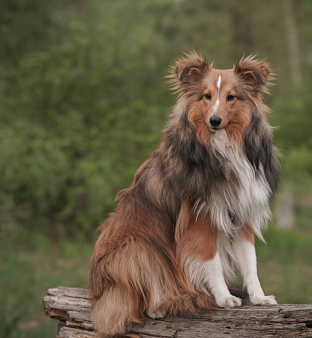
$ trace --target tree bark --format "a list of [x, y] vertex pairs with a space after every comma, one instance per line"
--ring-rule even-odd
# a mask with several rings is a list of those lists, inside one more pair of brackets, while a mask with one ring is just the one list
[[[146, 338], [214, 338], [259, 337], [263, 338], [272, 337], [312, 337], [312, 304], [285, 304], [281, 305], [261, 306], [244, 305], [240, 308], [211, 310], [203, 314], [198, 318], [176, 317], [178, 318], [167, 318], [156, 320], [150, 319], [146, 319], [142, 325], [135, 324], [131, 330], [127, 337]], [[99, 336], [94, 330], [90, 315], [89, 291], [87, 289], [59, 287], [48, 290], [48, 295], [43, 298], [44, 308], [47, 315], [60, 321], [57, 338], [99, 338]]]
[[294, 14], [294, 5], [293, 0], [285, 0], [285, 20], [287, 40], [288, 40], [289, 56], [290, 72], [293, 85], [297, 87], [301, 84], [302, 80], [301, 68], [300, 63], [299, 46], [297, 33]]

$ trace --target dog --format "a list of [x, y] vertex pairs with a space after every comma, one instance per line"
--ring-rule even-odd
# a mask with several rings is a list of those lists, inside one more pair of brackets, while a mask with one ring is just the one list
[[254, 235], [263, 240], [262, 231], [271, 215], [269, 204], [278, 186], [280, 167], [278, 156], [273, 144], [272, 130], [267, 119], [269, 109], [263, 102], [261, 92], [267, 92], [272, 76], [270, 65], [264, 60], [257, 60], [254, 56], [244, 57], [230, 69], [224, 70], [214, 69], [212, 64], [193, 51], [177, 61], [171, 68], [169, 77], [178, 98], [163, 132], [163, 138], [157, 150], [140, 166], [130, 187], [117, 193], [118, 206], [103, 225], [91, 259], [90, 276], [92, 307], [92, 320], [97, 331], [104, 336], [122, 335], [130, 328], [131, 322], [140, 322], [146, 313], [150, 318], [161, 318], [168, 314], [196, 315], [200, 311], [218, 306], [228, 308], [241, 306], [241, 299], [231, 294], [228, 287], [237, 267], [241, 273], [252, 304], [277, 304], [274, 296], [265, 296], [258, 278], [254, 239]]

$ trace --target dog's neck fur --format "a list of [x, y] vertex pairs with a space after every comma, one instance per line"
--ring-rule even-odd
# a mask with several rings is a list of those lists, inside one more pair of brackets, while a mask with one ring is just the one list
[[225, 184], [219, 184], [213, 185], [209, 202], [200, 202], [196, 203], [197, 213], [199, 218], [201, 213], [209, 213], [219, 230], [229, 235], [234, 235], [237, 229], [248, 224], [259, 238], [263, 239], [261, 232], [261, 228], [265, 226], [271, 215], [269, 204], [271, 189], [265, 177], [263, 168], [261, 164], [257, 174], [242, 150], [233, 142], [228, 137], [226, 131], [223, 129], [211, 135], [210, 139], [211, 149], [223, 168], [226, 178]]

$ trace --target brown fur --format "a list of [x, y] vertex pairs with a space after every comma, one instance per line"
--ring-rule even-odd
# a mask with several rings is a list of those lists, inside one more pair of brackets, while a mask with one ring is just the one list
[[[217, 227], [211, 222], [209, 215], [197, 217], [194, 208], [196, 200], [210, 201], [211, 195], [211, 187], [217, 183], [221, 188], [228, 184], [235, 184], [235, 178], [229, 183], [226, 178], [226, 170], [214, 155], [209, 143], [209, 137], [214, 131], [210, 129], [209, 124], [213, 100], [207, 101], [204, 95], [208, 92], [214, 93], [218, 73], [222, 73], [222, 95], [234, 94], [237, 98], [232, 102], [220, 101], [223, 125], [229, 135], [240, 147], [244, 148], [250, 162], [257, 171], [258, 159], [262, 164], [273, 193], [276, 188], [278, 179], [278, 162], [272, 144], [272, 135], [266, 120], [267, 107], [262, 104], [260, 92], [264, 90], [270, 70], [266, 63], [249, 57], [238, 62], [232, 70], [216, 70], [203, 58], [194, 53], [185, 58], [177, 61], [170, 76], [173, 86], [179, 93], [179, 99], [168, 121], [162, 142], [159, 147], [138, 170], [131, 186], [127, 189], [120, 191], [117, 196], [118, 206], [103, 225], [91, 259], [90, 276], [92, 307], [92, 319], [97, 330], [102, 334], [108, 336], [125, 333], [131, 322], [141, 322], [145, 312], [152, 313], [159, 311], [163, 313], [196, 315], [201, 309], [208, 309], [215, 306], [213, 299], [205, 293], [196, 291], [183, 270], [183, 260], [187, 254], [191, 254], [204, 261], [212, 259], [216, 253]], [[247, 227], [243, 234], [250, 242], [252, 235]]]
[[188, 118], [190, 122], [191, 122], [195, 129], [197, 138], [204, 144], [207, 144], [209, 140], [209, 136], [210, 132], [207, 126], [205, 119], [205, 113], [204, 115], [205, 108], [206, 107], [200, 102], [203, 107], [196, 107], [189, 111]]
[[193, 254], [202, 261], [205, 261], [213, 259], [217, 251], [216, 239], [218, 231], [216, 227], [212, 225], [208, 217], [196, 217], [190, 205], [186, 202], [184, 202], [181, 207], [180, 214], [177, 221], [176, 228], [176, 253], [181, 266], [183, 266], [183, 258], [189, 254]]

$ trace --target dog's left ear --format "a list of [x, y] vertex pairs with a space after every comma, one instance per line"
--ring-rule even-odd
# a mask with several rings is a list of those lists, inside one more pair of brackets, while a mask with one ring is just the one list
[[255, 59], [253, 55], [243, 58], [234, 65], [234, 73], [241, 77], [247, 84], [249, 89], [253, 92], [257, 93], [261, 91], [267, 92], [267, 91], [265, 86], [269, 84], [270, 76], [271, 72], [272, 73], [270, 65], [264, 60], [259, 60]]
[[174, 86], [174, 89], [179, 89], [177, 90], [183, 92], [192, 91], [198, 82], [207, 74], [211, 67], [207, 60], [206, 60], [195, 52], [190, 53], [192, 54], [186, 54], [185, 58], [178, 59], [175, 64], [171, 67], [171, 71], [169, 77], [171, 81]]

